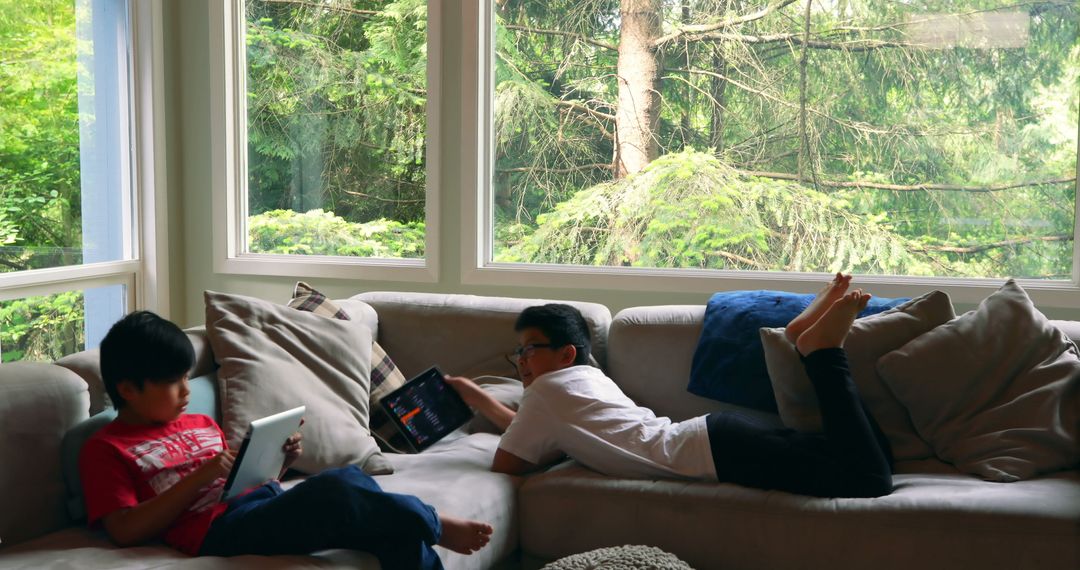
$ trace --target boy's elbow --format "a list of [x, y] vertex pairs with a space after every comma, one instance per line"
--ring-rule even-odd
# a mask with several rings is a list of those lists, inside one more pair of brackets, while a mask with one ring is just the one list
[[501, 449], [498, 449], [493, 460], [491, 471], [510, 475], [523, 475], [535, 470], [539, 467], [531, 463]]
[[141, 539], [135, 531], [135, 529], [128, 528], [122, 518], [124, 512], [118, 512], [108, 516], [103, 519], [103, 525], [107, 535], [114, 544], [120, 547], [127, 547], [136, 546], [142, 543]]
[[493, 463], [490, 469], [492, 472], [510, 475], [522, 475], [528, 471], [517, 469], [507, 465], [502, 465], [493, 462]]
[[123, 548], [138, 546], [140, 543], [132, 537], [122, 536], [112, 536], [112, 542], [117, 546]]
[[107, 528], [106, 532], [112, 543], [119, 547], [123, 548], [137, 546], [139, 543], [132, 534], [121, 531], [111, 530]]

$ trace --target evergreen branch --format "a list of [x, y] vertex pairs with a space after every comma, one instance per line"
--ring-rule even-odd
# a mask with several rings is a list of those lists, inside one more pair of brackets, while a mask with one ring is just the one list
[[[862, 181], [842, 181], [820, 180], [818, 185], [833, 188], [853, 188], [886, 190], [902, 192], [927, 191], [945, 191], [956, 192], [989, 193], [1019, 188], [1048, 185], [1071, 184], [1076, 182], [1076, 177], [1018, 183], [1000, 184], [985, 186], [969, 186], [945, 184], [927, 183], [911, 185], [903, 185]], [[782, 180], [799, 181], [798, 174], [755, 171], [738, 171], [742, 175]]]
[[615, 116], [610, 114], [604, 113], [591, 108], [587, 106], [569, 101], [560, 100], [555, 103], [558, 106], [574, 110], [587, 114], [593, 117], [610, 121], [615, 121]]
[[615, 116], [598, 111], [587, 106], [567, 101], [557, 100], [555, 106], [565, 108], [568, 112], [572, 111], [595, 120], [589, 122], [597, 128], [606, 139], [614, 140], [615, 135], [606, 128], [603, 123], [604, 120], [614, 122]]
[[865, 39], [846, 41], [828, 41], [807, 39], [798, 34], [785, 33], [781, 34], [755, 35], [723, 32], [717, 33], [715, 31], [690, 38], [695, 41], [731, 41], [753, 45], [765, 45], [777, 43], [788, 43], [813, 49], [834, 50], [850, 52], [866, 52], [882, 49], [920, 47], [920, 45], [908, 42], [901, 42], [871, 39]]
[[[719, 73], [698, 69], [691, 69], [674, 68], [666, 71], [706, 75], [723, 80], [738, 88], [797, 111], [799, 106], [783, 99], [779, 96], [763, 90], [756, 89], [745, 83]], [[902, 130], [888, 130], [862, 123], [845, 120], [809, 106], [806, 111], [815, 115], [842, 126], [864, 134], [885, 135], [894, 135], [898, 132], [914, 135], [920, 134]], [[661, 80], [671, 78], [671, 76], [663, 76]]]
[[359, 197], [366, 198], [382, 202], [393, 203], [420, 203], [424, 202], [424, 199], [393, 199], [380, 197], [355, 191], [351, 191], [342, 189], [341, 191], [346, 194]]
[[579, 34], [557, 30], [533, 28], [524, 26], [514, 25], [503, 25], [504, 29], [524, 32], [532, 34], [561, 36], [571, 38], [593, 46], [612, 51], [618, 51], [618, 47], [612, 44], [598, 41]]
[[496, 169], [496, 173], [530, 172], [541, 171], [549, 173], [560, 174], [566, 174], [583, 170], [602, 169], [611, 169], [615, 166], [609, 163], [596, 163], [563, 168], [524, 167], [519, 167], [503, 169]]
[[795, 2], [795, 0], [781, 0], [769, 4], [755, 12], [731, 18], [712, 24], [684, 26], [669, 34], [658, 38], [653, 41], [653, 47], [658, 48], [686, 36], [703, 34], [724, 28], [754, 21], [762, 18]]
[[766, 270], [770, 269], [767, 264], [760, 263], [752, 259], [728, 252], [720, 250], [715, 250], [713, 251], [705, 252], [706, 255], [716, 255], [732, 261], [744, 264], [760, 270]]
[[22, 271], [30, 269], [28, 265], [16, 263], [0, 257], [0, 265], [8, 267], [17, 271]]
[[965, 254], [978, 253], [993, 249], [1022, 245], [1037, 242], [1047, 242], [1070, 241], [1074, 239], [1074, 236], [1070, 234], [1063, 234], [1059, 235], [1039, 236], [1010, 239], [992, 243], [964, 246], [943, 246], [925, 245], [912, 251], [932, 252], [959, 253]]
[[380, 11], [370, 10], [363, 10], [345, 6], [329, 4], [325, 4], [302, 0], [260, 0], [265, 3], [288, 4], [351, 14], [355, 15], [370, 16], [376, 16], [380, 14]]

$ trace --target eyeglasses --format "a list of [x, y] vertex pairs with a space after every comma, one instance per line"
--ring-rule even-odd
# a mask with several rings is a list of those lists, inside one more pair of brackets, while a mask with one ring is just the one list
[[536, 348], [554, 348], [560, 346], [550, 343], [535, 343], [533, 344], [527, 344], [516, 349], [510, 355], [517, 359], [530, 358], [534, 355]]

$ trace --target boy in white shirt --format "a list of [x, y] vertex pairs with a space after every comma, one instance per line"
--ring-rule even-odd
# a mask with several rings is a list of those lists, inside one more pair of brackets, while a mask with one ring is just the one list
[[492, 471], [521, 475], [552, 464], [567, 455], [593, 470], [615, 476], [634, 478], [669, 478], [726, 482], [817, 496], [870, 497], [891, 493], [892, 457], [888, 442], [860, 400], [849, 373], [842, 344], [857, 313], [865, 307], [871, 296], [858, 290], [847, 293], [850, 276], [837, 274], [805, 311], [789, 324], [786, 332], [797, 347], [821, 404], [824, 434], [805, 434], [765, 424], [750, 415], [726, 410], [675, 423], [635, 404], [600, 370], [587, 365], [591, 345], [588, 326], [579, 311], [568, 305], [551, 304], [524, 309], [514, 326], [520, 337], [516, 363], [526, 391], [516, 412], [498, 402], [466, 377], [446, 377], [467, 403], [505, 432], [493, 460]]

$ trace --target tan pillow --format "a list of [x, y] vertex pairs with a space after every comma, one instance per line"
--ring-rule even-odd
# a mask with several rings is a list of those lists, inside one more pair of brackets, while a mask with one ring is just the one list
[[880, 358], [877, 369], [896, 397], [908, 408], [915, 427], [940, 458], [954, 464], [958, 469], [994, 481], [1008, 482], [1079, 465], [1080, 453], [1080, 355], [1072, 341], [1037, 310], [1024, 290], [1011, 279], [976, 309]]
[[[934, 454], [930, 446], [919, 437], [905, 409], [886, 387], [875, 368], [878, 359], [883, 355], [904, 345], [912, 339], [954, 318], [955, 314], [949, 295], [940, 291], [933, 291], [882, 313], [856, 320], [845, 344], [853, 380], [867, 408], [876, 420], [892, 446], [894, 458], [898, 461], [927, 458]], [[774, 391], [780, 416], [786, 426], [802, 432], [820, 432], [822, 427], [817, 398], [794, 346], [784, 337], [784, 328], [761, 328], [761, 334], [767, 367]]]
[[[383, 450], [398, 453], [410, 453], [411, 449], [408, 442], [400, 432], [387, 414], [379, 405], [379, 401], [388, 394], [405, 384], [407, 380], [393, 361], [379, 344], [373, 341], [371, 347], [371, 386], [369, 398], [370, 408], [369, 429]], [[336, 303], [301, 280], [295, 284], [293, 296], [287, 306], [300, 310], [308, 311], [321, 316], [343, 320], [352, 320], [347, 312]], [[363, 301], [351, 301], [358, 304]]]
[[367, 326], [357, 322], [329, 319], [250, 297], [205, 291], [207, 333], [216, 359], [220, 366], [218, 370], [222, 426], [231, 447], [238, 446], [250, 421], [303, 404], [307, 406], [304, 453], [293, 467], [310, 475], [332, 467], [355, 464], [371, 474], [391, 473], [393, 469], [368, 431], [371, 333]]

